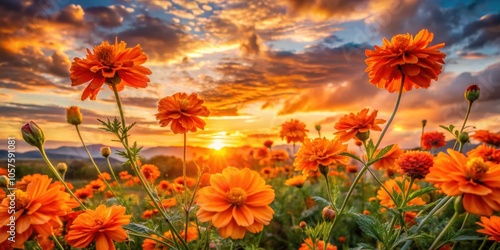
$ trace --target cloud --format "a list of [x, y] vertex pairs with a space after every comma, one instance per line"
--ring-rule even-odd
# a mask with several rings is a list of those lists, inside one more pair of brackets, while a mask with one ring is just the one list
[[482, 48], [487, 45], [494, 45], [498, 46], [500, 42], [500, 12], [495, 14], [488, 14], [482, 17], [478, 20], [472, 22], [466, 25], [463, 29], [463, 38], [467, 38], [467, 42], [466, 49], [477, 49]]
[[121, 26], [123, 24], [124, 20], [130, 18], [130, 14], [134, 10], [121, 5], [112, 5], [110, 6], [100, 6], [90, 7], [85, 10], [86, 13], [92, 21], [94, 19], [97, 25], [108, 28], [112, 28]]

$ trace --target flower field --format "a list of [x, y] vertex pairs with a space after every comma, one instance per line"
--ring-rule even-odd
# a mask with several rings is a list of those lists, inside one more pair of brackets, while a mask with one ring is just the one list
[[[87, 120], [78, 106], [67, 107], [67, 126], [73, 126], [95, 170], [95, 179], [79, 183], [65, 177], [68, 170], [66, 163], [54, 163], [46, 153], [45, 144], [53, 135], [44, 132], [45, 124], [30, 120], [20, 129], [24, 140], [39, 151], [49, 172], [19, 176], [16, 183], [9, 176], [9, 171], [4, 168], [0, 180], [2, 201], [0, 205], [0, 249], [236, 249], [461, 249], [500, 249], [500, 133], [468, 127], [470, 113], [476, 103], [481, 100], [480, 89], [475, 83], [462, 90], [467, 111], [461, 124], [429, 129], [423, 120], [421, 137], [414, 140], [420, 147], [409, 149], [385, 142], [407, 93], [416, 89], [428, 89], [440, 76], [446, 55], [443, 51], [444, 43], [433, 44], [434, 34], [424, 28], [416, 34], [398, 34], [365, 51], [366, 73], [370, 79], [365, 85], [398, 95], [392, 114], [388, 117], [381, 117], [376, 109], [369, 107], [343, 114], [334, 123], [333, 140], [322, 136], [322, 126], [308, 127], [300, 119], [289, 119], [280, 126], [279, 136], [289, 149], [276, 148], [277, 141], [266, 140], [258, 147], [250, 148], [243, 158], [230, 161], [230, 154], [192, 160], [196, 171], [188, 171], [186, 152], [189, 137], [207, 128], [206, 118], [212, 113], [200, 94], [179, 92], [159, 99], [155, 117], [158, 127], [166, 127], [183, 140], [182, 168], [177, 176], [165, 176], [156, 165], [141, 156], [143, 143], [131, 139], [137, 124], [127, 120], [126, 114], [129, 107], [120, 101], [123, 89], [146, 89], [153, 70], [145, 66], [148, 57], [139, 44], [129, 48], [125, 41], [103, 42], [71, 61], [70, 80], [72, 86], [82, 90], [81, 101], [98, 100], [100, 92], [112, 92], [118, 112], [115, 117], [99, 117], [98, 122], [99, 129], [111, 135], [120, 146], [118, 151], [103, 146], [100, 153], [106, 160], [105, 166], [97, 166], [78, 127]], [[112, 154], [118, 154], [124, 162], [118, 167], [109, 161]], [[471, 138], [482, 143], [466, 152]], [[451, 147], [446, 147], [445, 135], [454, 139]]]

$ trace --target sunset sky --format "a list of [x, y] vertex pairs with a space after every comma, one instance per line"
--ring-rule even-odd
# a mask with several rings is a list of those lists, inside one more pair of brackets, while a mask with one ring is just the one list
[[[168, 127], [161, 128], [154, 117], [159, 99], [177, 92], [195, 92], [202, 96], [211, 111], [205, 130], [188, 135], [188, 145], [207, 147], [216, 141], [225, 146], [259, 145], [266, 139], [274, 140], [277, 145], [286, 143], [277, 136], [281, 123], [292, 118], [305, 122], [311, 137], [317, 136], [313, 125], [322, 123], [322, 135], [333, 139], [333, 126], [340, 116], [366, 108], [379, 110], [379, 118], [388, 120], [397, 96], [368, 83], [364, 51], [382, 43], [382, 38], [402, 33], [415, 34], [424, 27], [435, 34], [433, 44], [446, 43], [443, 51], [447, 54], [443, 72], [430, 88], [414, 90], [403, 94], [400, 110], [383, 145], [398, 142], [403, 148], [418, 146], [422, 118], [428, 120], [427, 131], [440, 130], [438, 125], [461, 124], [467, 105], [462, 94], [469, 84], [476, 83], [481, 89], [481, 97], [474, 105], [469, 124], [479, 129], [500, 130], [500, 1], [485, 1], [383, 0], [379, 1], [289, 0], [102, 0], [58, 1], [42, 0], [1, 0], [0, 5], [0, 139], [3, 146], [8, 136], [21, 137], [20, 128], [26, 121], [33, 120], [43, 128], [49, 147], [80, 145], [73, 127], [65, 122], [65, 108], [77, 104], [85, 117], [81, 129], [88, 144], [116, 145], [111, 142], [112, 136], [100, 130], [98, 120], [118, 116], [114, 95], [107, 87], [103, 88], [95, 101], [81, 101], [80, 97], [85, 85], [71, 87], [69, 68], [74, 57], [86, 57], [86, 47], [90, 49], [104, 41], [124, 40], [130, 47], [140, 44], [149, 58], [144, 65], [153, 71], [149, 87], [142, 89], [127, 88], [121, 92], [128, 122], [137, 122], [132, 139], [147, 147], [158, 146], [182, 145], [182, 135], [173, 134]], [[20, 145], [20, 150], [34, 149]], [[378, 139], [379, 133], [372, 133], [373, 138]]]

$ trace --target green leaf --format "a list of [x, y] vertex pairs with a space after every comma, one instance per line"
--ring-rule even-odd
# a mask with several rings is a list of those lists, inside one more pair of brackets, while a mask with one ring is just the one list
[[471, 241], [480, 240], [484, 240], [484, 237], [475, 236], [471, 236], [464, 235], [456, 237], [455, 237], [449, 240], [450, 241]]
[[372, 250], [376, 250], [376, 248], [368, 244], [364, 243], [358, 243], [358, 246], [354, 248], [351, 248], [351, 250], [364, 250], [368, 249]]
[[438, 190], [438, 188], [430, 187], [427, 187], [420, 189], [410, 193], [409, 198], [408, 196], [408, 201], [412, 200], [413, 199], [436, 190]]
[[144, 225], [136, 223], [131, 223], [122, 227], [124, 228], [124, 229], [132, 231], [136, 233], [144, 234], [148, 235], [152, 234], [156, 234], [153, 230], [149, 228]]
[[373, 156], [373, 154], [375, 150], [375, 146], [372, 139], [369, 139], [368, 144], [366, 146], [366, 151], [368, 156]]
[[378, 240], [379, 241], [383, 242], [384, 238], [383, 236], [385, 228], [374, 218], [370, 216], [360, 214], [360, 215], [357, 216], [356, 221], [361, 230], [366, 234], [373, 238]]
[[311, 198], [316, 202], [325, 204], [326, 205], [330, 205], [330, 202], [322, 197], [316, 196], [312, 196]]
[[375, 161], [385, 156], [385, 154], [391, 150], [393, 148], [394, 144], [390, 144], [392, 145], [389, 145], [380, 150], [380, 151], [375, 158]]
[[361, 163], [364, 164], [364, 163], [360, 158], [355, 155], [348, 152], [342, 152], [344, 153], [340, 153], [340, 155], [347, 156], [355, 160], [356, 160]]

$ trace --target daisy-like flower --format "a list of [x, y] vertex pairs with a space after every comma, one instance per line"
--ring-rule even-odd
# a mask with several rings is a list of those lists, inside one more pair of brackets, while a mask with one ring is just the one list
[[280, 162], [284, 162], [289, 159], [289, 153], [288, 155], [287, 151], [281, 149], [279, 150], [273, 150], [271, 153], [271, 161], [275, 162], [276, 163]]
[[[403, 155], [404, 151], [399, 148], [398, 144], [394, 144], [392, 148], [379, 160], [373, 164], [374, 168], [374, 169], [379, 170], [381, 169], [386, 170], [387, 176], [391, 176], [400, 171], [399, 167], [395, 163], [397, 159]], [[374, 154], [376, 157], [380, 151], [381, 150], [377, 150]]]
[[421, 151], [407, 151], [395, 162], [399, 166], [403, 173], [415, 179], [421, 179], [425, 177], [429, 172], [434, 163], [433, 160], [433, 156], [429, 152]]
[[163, 192], [169, 192], [169, 191], [171, 187], [171, 183], [169, 181], [165, 180], [161, 180], [159, 184], [157, 186], [158, 189]]
[[500, 211], [500, 165], [489, 162], [485, 162], [481, 157], [469, 158], [459, 152], [449, 149], [447, 154], [440, 152], [434, 160], [434, 166], [430, 169], [430, 173], [426, 176], [425, 180], [432, 183], [441, 188], [444, 193], [450, 196], [457, 196], [462, 195], [462, 200], [465, 210], [476, 215], [492, 215], [494, 211]]
[[83, 188], [77, 189], [74, 193], [76, 197], [82, 201], [93, 197], [93, 193], [92, 189], [88, 188], [89, 187], [85, 187]]
[[158, 103], [158, 109], [159, 113], [156, 114], [156, 119], [158, 120], [162, 128], [171, 124], [170, 128], [175, 134], [191, 132], [195, 132], [199, 129], [204, 130], [205, 122], [199, 116], [207, 117], [210, 113], [207, 107], [203, 105], [204, 101], [195, 93], [189, 95], [185, 93], [176, 93], [176, 94], [162, 98]]
[[162, 241], [162, 239], [156, 235], [150, 235], [150, 237], [151, 237], [158, 240], [158, 241], [156, 241], [152, 239], [146, 238], [148, 239], [144, 239], [142, 246], [142, 249], [145, 250], [168, 250], [169, 248], [165, 245], [162, 244], [158, 242], [159, 241]]
[[[323, 250], [325, 242], [321, 240], [316, 240], [316, 242], [312, 242], [314, 241], [310, 238], [306, 238], [299, 249], [300, 250]], [[327, 250], [337, 250], [337, 247], [332, 245], [329, 242], [326, 247]]]
[[258, 172], [245, 168], [241, 170], [233, 167], [227, 167], [220, 173], [211, 175], [210, 182], [211, 186], [204, 187], [199, 190], [196, 202], [200, 207], [197, 213], [197, 217], [199, 221], [204, 222], [210, 221], [218, 230], [219, 234], [224, 238], [241, 239], [245, 236], [246, 232], [257, 233], [263, 230], [264, 225], [268, 225], [274, 214], [274, 210], [268, 205], [275, 199], [275, 193], [271, 186], [265, 184], [265, 180], [259, 176]]
[[281, 126], [280, 135], [279, 135], [282, 139], [286, 138], [287, 143], [294, 143], [299, 142], [303, 143], [304, 139], [308, 130], [304, 128], [306, 127], [305, 123], [295, 119], [291, 119], [290, 121], [284, 122]]
[[90, 183], [86, 185], [86, 188], [88, 188], [92, 190], [94, 192], [100, 192], [105, 190], [106, 188], [106, 186], [104, 182], [100, 179], [97, 179], [90, 182]]
[[474, 135], [470, 136], [473, 138], [481, 142], [491, 145], [495, 147], [500, 147], [500, 132], [498, 133], [493, 133], [487, 130], [477, 130]]
[[136, 88], [145, 88], [150, 80], [146, 75], [153, 74], [150, 70], [142, 65], [147, 61], [147, 57], [143, 52], [141, 46], [137, 45], [133, 48], [126, 48], [126, 43], [122, 40], [119, 44], [116, 39], [114, 45], [104, 42], [93, 48], [93, 54], [88, 48], [86, 58], [75, 58], [70, 69], [70, 78], [73, 86], [81, 85], [90, 81], [89, 85], [85, 89], [82, 94], [81, 100], [85, 100], [90, 97], [91, 100], [95, 100], [97, 95], [104, 83], [113, 84], [117, 84], [116, 86], [118, 91], [123, 90], [125, 86]]
[[307, 175], [299, 175], [297, 176], [296, 176], [286, 180], [285, 183], [285, 185], [290, 186], [292, 186], [300, 188], [303, 186], [308, 177]]
[[[376, 198], [380, 200], [380, 205], [390, 208], [394, 208], [396, 205], [394, 202], [383, 188], [381, 188], [377, 191], [377, 195]], [[386, 189], [393, 192], [397, 192], [398, 194], [402, 194], [402, 191], [397, 182], [402, 182], [404, 178], [400, 176], [394, 179], [390, 179], [384, 182], [383, 184]], [[415, 205], [424, 205], [427, 203], [420, 197], [416, 197], [416, 198], [409, 200], [406, 205], [410, 206]], [[413, 183], [411, 189], [414, 190], [421, 188], [417, 184]], [[405, 192], [408, 190], [410, 182], [406, 181], [405, 181]]]
[[349, 115], [345, 115], [333, 126], [337, 130], [334, 134], [339, 136], [340, 140], [345, 142], [355, 137], [359, 133], [367, 133], [371, 130], [376, 131], [380, 131], [382, 130], [379, 125], [385, 123], [386, 121], [382, 119], [376, 119], [378, 111], [376, 110], [372, 111], [372, 113], [368, 115], [369, 109], [364, 109], [357, 113], [358, 114], [350, 113]]
[[174, 179], [173, 182], [180, 185], [184, 185], [184, 184], [189, 188], [194, 187], [196, 183], [197, 180], [194, 178], [190, 177], [186, 177], [185, 180], [186, 183], [184, 183], [184, 179], [182, 176]]
[[304, 141], [304, 143], [297, 153], [293, 166], [295, 167], [295, 170], [302, 170], [302, 174], [306, 174], [310, 171], [314, 171], [318, 170], [319, 165], [325, 166], [329, 166], [333, 164], [342, 165], [348, 165], [350, 158], [347, 156], [343, 156], [339, 154], [347, 151], [347, 145], [338, 140], [338, 138], [331, 140], [324, 138], [317, 138], [311, 141], [308, 137]]
[[481, 218], [481, 222], [479, 222], [475, 223], [482, 227], [482, 229], [477, 230], [477, 232], [491, 236], [487, 239], [492, 240], [493, 240], [497, 242], [500, 242], [500, 217], [498, 216], [492, 216], [488, 218], [489, 217], [482, 216]]
[[0, 224], [2, 228], [0, 232], [0, 243], [6, 241], [10, 236], [8, 223], [10, 223], [12, 217], [15, 217], [15, 242], [11, 243], [13, 248], [24, 248], [24, 244], [34, 232], [42, 236], [47, 237], [51, 236], [54, 229], [62, 227], [62, 223], [60, 217], [66, 215], [68, 210], [67, 203], [71, 195], [60, 190], [59, 185], [51, 185], [52, 179], [45, 175], [35, 179], [27, 185], [26, 192], [19, 189], [14, 191], [15, 202], [14, 213], [10, 212], [11, 197], [4, 198], [0, 204]]
[[397, 91], [401, 88], [401, 78], [404, 73], [405, 79], [403, 91], [410, 91], [413, 87], [418, 88], [429, 88], [431, 80], [437, 80], [444, 63], [445, 54], [438, 50], [446, 45], [443, 43], [428, 47], [433, 39], [433, 34], [424, 28], [414, 37], [409, 34], [399, 34], [395, 36], [389, 41], [384, 37], [382, 47], [374, 46], [375, 50], [366, 50], [364, 54], [368, 57], [365, 61], [367, 65], [365, 72], [369, 72], [370, 83], [380, 88], [385, 89], [391, 93]]
[[444, 133], [435, 131], [431, 132], [425, 132], [422, 136], [421, 141], [422, 139], [422, 148], [425, 150], [430, 150], [433, 148], [438, 148], [442, 147], [446, 145], [445, 137]]
[[111, 180], [111, 176], [110, 174], [106, 172], [102, 172], [101, 175], [97, 176], [99, 177], [97, 178], [102, 180], [103, 179], [108, 181]]
[[156, 166], [152, 164], [145, 164], [141, 166], [141, 171], [145, 178], [152, 183], [156, 182], [155, 181], [160, 175], [161, 174], [157, 166]]
[[73, 222], [68, 233], [67, 232], [66, 240], [68, 244], [76, 248], [84, 248], [95, 241], [96, 250], [114, 250], [115, 248], [114, 242], [122, 242], [128, 239], [128, 235], [122, 227], [130, 222], [131, 215], [125, 215], [126, 208], [122, 206], [113, 206], [108, 208], [104, 205], [100, 205], [94, 210], [88, 209], [83, 213], [77, 216]]
[[483, 144], [467, 152], [467, 156], [471, 158], [474, 157], [479, 157], [483, 158], [484, 161], [490, 161], [497, 164], [500, 164], [500, 149], [495, 149], [494, 147], [490, 146], [489, 146], [485, 143], [483, 143]]

